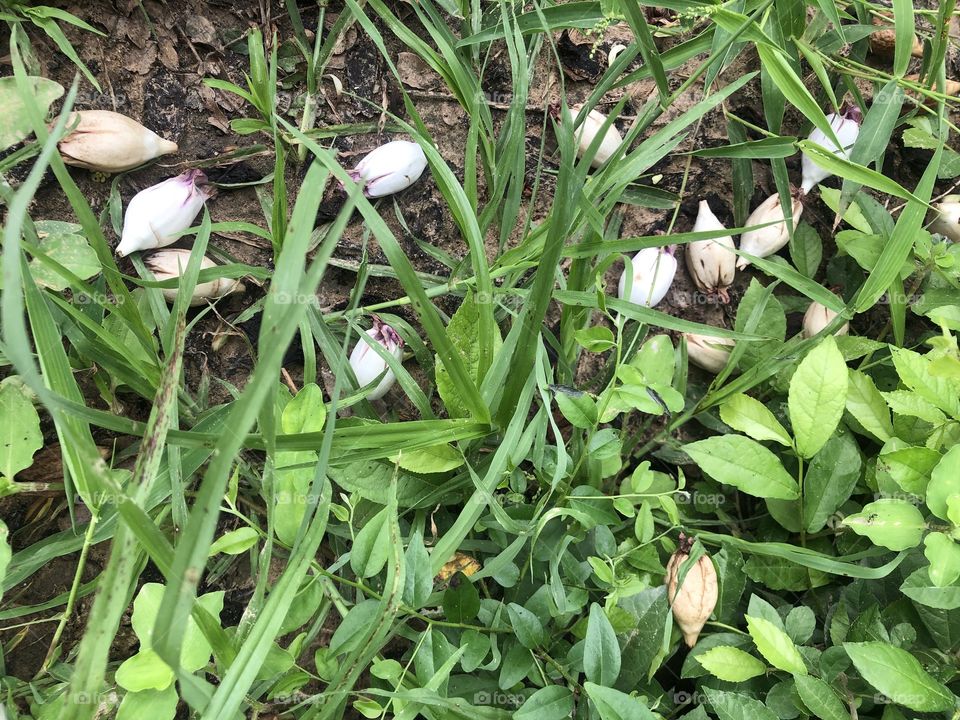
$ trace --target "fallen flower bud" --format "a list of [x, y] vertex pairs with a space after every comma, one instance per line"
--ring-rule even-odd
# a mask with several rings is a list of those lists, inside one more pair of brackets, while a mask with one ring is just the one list
[[[584, 119], [577, 132], [576, 137], [578, 144], [578, 155], [582, 157], [589, 149], [591, 144], [600, 132], [607, 120], [607, 116], [596, 110], [591, 110]], [[601, 166], [614, 154], [624, 140], [612, 122], [607, 129], [599, 146], [591, 161], [591, 167], [596, 168]], [[573, 122], [583, 107], [582, 103], [568, 109], [568, 121]]]
[[[688, 268], [697, 287], [704, 293], [717, 295], [723, 303], [729, 302], [728, 287], [732, 284], [735, 273], [737, 256], [733, 251], [735, 245], [732, 237], [727, 235], [713, 239], [691, 242], [686, 247], [685, 254]], [[719, 231], [725, 229], [710, 208], [706, 200], [700, 202], [698, 215], [693, 230], [695, 232]]]
[[931, 231], [942, 234], [954, 242], [960, 242], [960, 195], [947, 195], [939, 202], [933, 204], [935, 216], [930, 226]]
[[[153, 274], [158, 282], [181, 277], [189, 262], [191, 251], [184, 249], [168, 249], [154, 252], [145, 257], [144, 264]], [[211, 281], [196, 284], [189, 304], [193, 306], [202, 305], [205, 301], [218, 299], [230, 293], [244, 291], [245, 287], [239, 280], [228, 278], [217, 278]], [[179, 288], [160, 288], [167, 302], [175, 302]], [[206, 256], [202, 256], [200, 270], [217, 267], [216, 263]]]
[[360, 387], [367, 386], [383, 374], [383, 376], [378, 385], [366, 395], [368, 400], [375, 400], [384, 396], [396, 381], [395, 375], [386, 362], [372, 347], [372, 343], [378, 343], [397, 360], [401, 359], [404, 342], [392, 327], [382, 322], [378, 317], [373, 316], [373, 327], [365, 332], [352, 351], [349, 362]]
[[[774, 254], [788, 243], [790, 236], [778, 193], [774, 193], [756, 208], [746, 221], [746, 226], [761, 225], [768, 223], [776, 223], [765, 227], [746, 231], [741, 235], [740, 250], [761, 258]], [[792, 217], [794, 230], [804, 209], [798, 193], [795, 189], [792, 193]], [[737, 269], [744, 269], [751, 263], [747, 258], [740, 256], [737, 261]]]
[[710, 557], [704, 553], [687, 572], [681, 585], [679, 585], [680, 568], [688, 558], [693, 545], [693, 539], [681, 533], [677, 550], [671, 557], [667, 565], [665, 579], [668, 589], [668, 597], [675, 620], [683, 635], [686, 645], [691, 648], [696, 644], [700, 633], [715, 608], [718, 598], [718, 583], [716, 571]]
[[[646, 248], [639, 251], [631, 260], [632, 276], [629, 272], [630, 268], [626, 266], [619, 280], [618, 293], [619, 298], [643, 306], [652, 308], [661, 302], [671, 287], [677, 268], [677, 262], [672, 252], [672, 248], [662, 247], [660, 248]], [[628, 297], [627, 295], [627, 279], [632, 279]]]
[[719, 373], [728, 363], [735, 341], [729, 338], [716, 337], [692, 333], [684, 333], [687, 345], [687, 355], [689, 360], [701, 368], [715, 374]]
[[206, 177], [201, 170], [191, 170], [143, 190], [132, 198], [126, 210], [121, 241], [115, 252], [122, 258], [134, 251], [151, 249], [170, 245], [178, 239], [178, 233], [189, 228], [203, 207], [206, 200], [214, 195], [214, 189], [206, 184]]
[[131, 169], [163, 155], [178, 152], [177, 144], [163, 138], [127, 116], [106, 110], [85, 110], [71, 113], [67, 126], [75, 128], [58, 143], [58, 149], [65, 164], [106, 173], [116, 173]]
[[[818, 302], [812, 302], [808, 307], [803, 318], [803, 336], [808, 339], [814, 337], [829, 325], [838, 314], [825, 306]], [[834, 332], [834, 336], [840, 336], [847, 335], [849, 331], [849, 321]]]
[[398, 140], [389, 142], [375, 149], [365, 156], [348, 174], [354, 182], [364, 181], [364, 196], [374, 198], [389, 195], [400, 191], [412, 185], [422, 174], [427, 165], [425, 154], [419, 144], [409, 141]]
[[[861, 114], [859, 108], [855, 106], [850, 106], [840, 115], [832, 113], [826, 116], [827, 120], [840, 142], [840, 148], [818, 128], [814, 128], [809, 136], [809, 140], [830, 151], [835, 155], [843, 159], [849, 159], [851, 151], [858, 137], [860, 129]], [[802, 176], [801, 193], [806, 194], [818, 183], [832, 176], [834, 174], [818, 165], [815, 158], [804, 152], [802, 159]]]

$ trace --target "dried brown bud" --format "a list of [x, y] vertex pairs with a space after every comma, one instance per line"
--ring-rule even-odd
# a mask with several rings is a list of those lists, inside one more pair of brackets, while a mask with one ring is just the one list
[[683, 579], [682, 585], [678, 587], [680, 568], [687, 561], [694, 539], [681, 534], [678, 549], [671, 557], [667, 565], [665, 579], [668, 590], [668, 597], [675, 620], [682, 632], [687, 646], [692, 648], [696, 643], [702, 629], [715, 608], [718, 598], [718, 581], [716, 572], [710, 556], [703, 554], [688, 571]]
[[[873, 54], [887, 58], [891, 58], [895, 55], [896, 33], [894, 28], [888, 27], [892, 19], [889, 13], [884, 13], [873, 18], [873, 25], [883, 28], [871, 34], [869, 42], [870, 50]], [[919, 58], [923, 58], [923, 44], [914, 33], [911, 55]]]

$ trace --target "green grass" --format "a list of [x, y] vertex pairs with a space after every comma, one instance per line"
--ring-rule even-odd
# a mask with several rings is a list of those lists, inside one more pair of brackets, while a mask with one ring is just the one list
[[[960, 253], [927, 233], [930, 208], [958, 176], [953, 100], [932, 89], [946, 76], [952, 1], [929, 11], [894, 1], [895, 56], [880, 63], [867, 54], [875, 4], [668, 1], [677, 22], [664, 28], [648, 22], [648, 3], [588, 2], [523, 6], [430, 0], [402, 6], [380, 0], [347, 0], [331, 29], [304, 26], [305, 7], [283, 3], [303, 78], [304, 106], [294, 118], [276, 114], [280, 37], [249, 30], [245, 85], [207, 78], [207, 85], [248, 101], [231, 128], [248, 143], [235, 157], [270, 154], [274, 172], [255, 184], [263, 225], [200, 219], [177, 301], [170, 307], [138, 257], [133, 277], [120, 272], [110, 247], [122, 210], [117, 183], [99, 219], [55, 150], [82, 81], [73, 83], [51, 125], [30, 90], [34, 64], [22, 14], [9, 18], [14, 85], [33, 135], [0, 168], [30, 168], [19, 184], [3, 186], [2, 364], [35, 396], [39, 415], [17, 406], [25, 424], [49, 419], [63, 458], [63, 493], [71, 528], [30, 537], [10, 522], [14, 553], [0, 533], [0, 686], [9, 716], [88, 720], [103, 700], [122, 701], [118, 717], [173, 718], [173, 707], [197, 718], [288, 717], [565, 718], [845, 717], [892, 718], [878, 694], [914, 713], [954, 713], [957, 641], [960, 438]], [[844, 255], [816, 190], [788, 248], [775, 257], [751, 258], [751, 282], [725, 328], [620, 300], [606, 290], [617, 263], [641, 249], [719, 237], [687, 230], [679, 207], [727, 186], [697, 172], [700, 162], [729, 168], [729, 208], [741, 233], [760, 181], [787, 199], [799, 151], [833, 170], [837, 209], [846, 214]], [[350, 28], [370, 39], [402, 94], [402, 111], [384, 117], [387, 129], [422, 145], [429, 167], [412, 194], [432, 184], [463, 241], [456, 253], [417, 238], [417, 246], [448, 272], [424, 272], [412, 255], [403, 196], [372, 201], [353, 185], [330, 142], [341, 135], [378, 132], [376, 123], [327, 125], [320, 97], [337, 36]], [[207, 389], [184, 381], [184, 352], [211, 308], [188, 309], [193, 286], [217, 277], [254, 278], [268, 291], [240, 317], [260, 317], [249, 378], [219, 378], [231, 399], [211, 406]], [[720, 578], [719, 602], [695, 649], [687, 653], [667, 602], [663, 574], [680, 532], [695, 536]], [[530, 104], [545, 69], [556, 78], [561, 117], [576, 96], [614, 116], [628, 113], [619, 91], [645, 84], [616, 155], [599, 169], [590, 169], [599, 141], [581, 154], [571, 125]], [[637, 38], [593, 84], [567, 87], [556, 32], [620, 22]], [[386, 360], [399, 382], [384, 403], [367, 400], [346, 360], [374, 311], [403, 335], [408, 355]], [[454, 173], [440, 129], [398, 79], [397, 50], [415, 53], [436, 73], [467, 124]], [[44, 246], [34, 222], [75, 219], [102, 269], [89, 278]], [[848, 160], [804, 139], [846, 98], [862, 104], [865, 123]], [[737, 340], [726, 369], [714, 378], [688, 366], [683, 331]], [[270, 246], [274, 267], [250, 267], [214, 247], [217, 232], [253, 234]], [[19, 590], [57, 559], [76, 565], [68, 590], [23, 607]], [[50, 625], [44, 662], [32, 679], [7, 673], [26, 629]], [[347, 308], [327, 312], [301, 299], [315, 297], [333, 268], [356, 275]], [[765, 669], [743, 683], [701, 658], [718, 647], [749, 652]], [[818, 336], [788, 335], [787, 317], [815, 300], [839, 314]], [[238, 573], [248, 579], [235, 623], [209, 610], [206, 598]], [[625, 203], [645, 205], [667, 217], [668, 235], [624, 234]], [[115, 640], [137, 634], [140, 661], [165, 679], [132, 687]], [[337, 243], [358, 223], [387, 263], [337, 258]], [[509, 70], [513, 101], [507, 109], [486, 102], [485, 77], [499, 62]], [[63, 192], [74, 217], [31, 217], [32, 200], [41, 192]], [[294, 397], [280, 380], [285, 354], [296, 345], [303, 352], [303, 388]], [[341, 182], [350, 188], [334, 221], [314, 229], [323, 195]], [[674, 155], [687, 164], [679, 187], [660, 188], [654, 178]], [[403, 288], [398, 297], [365, 306], [365, 289], [386, 279]], [[436, 578], [459, 553], [478, 563], [470, 577]], [[160, 601], [148, 614], [139, 598], [145, 581], [163, 583]], [[915, 155], [918, 172], [891, 173], [890, 153]], [[108, 411], [123, 402], [150, 408], [145, 422]], [[57, 292], [35, 281], [38, 267], [63, 279], [69, 291]], [[34, 489], [3, 474], [0, 493], [28, 497]], [[133, 443], [123, 453], [100, 457], [104, 437]], [[926, 43], [922, 63], [907, 52], [917, 30]], [[727, 129], [725, 142], [702, 143], [706, 126]], [[741, 116], [741, 97], [760, 99], [751, 120]], [[851, 318], [859, 336], [829, 336]], [[200, 271], [205, 252], [224, 264]], [[332, 392], [318, 379], [324, 369], [335, 379]], [[40, 188], [49, 171], [58, 189]]]

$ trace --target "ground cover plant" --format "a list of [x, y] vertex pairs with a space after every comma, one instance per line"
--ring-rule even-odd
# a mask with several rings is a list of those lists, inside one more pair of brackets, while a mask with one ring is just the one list
[[729, 720], [960, 717], [960, 244], [956, 111], [960, 58], [956, 3], [769, 0], [517, 3], [458, 0], [219, 3], [147, 0], [133, 3], [2, 3], [6, 55], [0, 68], [0, 200], [3, 210], [0, 391], [0, 716], [41, 720], [219, 718], [676, 718]]

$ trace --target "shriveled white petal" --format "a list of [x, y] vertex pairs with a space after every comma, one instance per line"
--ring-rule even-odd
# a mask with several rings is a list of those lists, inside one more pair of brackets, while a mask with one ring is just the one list
[[[689, 243], [685, 252], [688, 269], [696, 285], [702, 292], [720, 295], [722, 299], [726, 297], [726, 289], [732, 284], [735, 274], [737, 257], [733, 251], [735, 245], [732, 236], [727, 235], [721, 237]], [[705, 200], [700, 202], [698, 215], [693, 230], [695, 232], [721, 231], [725, 229], [713, 212]]]
[[367, 154], [350, 173], [353, 180], [365, 182], [364, 193], [367, 197], [380, 197], [395, 193], [412, 185], [422, 174], [427, 165], [427, 159], [422, 149], [417, 143], [401, 140], [386, 143]]
[[121, 241], [115, 252], [122, 258], [132, 252], [168, 246], [177, 240], [177, 234], [191, 227], [194, 220], [202, 209], [206, 200], [212, 196], [212, 191], [206, 184], [206, 178], [202, 171], [192, 170], [141, 191], [132, 198], [125, 213]]
[[[789, 242], [790, 235], [778, 193], [774, 193], [756, 208], [746, 221], [747, 226], [776, 223], [765, 227], [745, 231], [741, 236], [740, 249], [757, 257], [763, 258], [774, 254]], [[803, 210], [803, 202], [795, 195], [791, 198], [793, 227], [796, 228]], [[751, 263], [747, 258], [740, 256], [735, 267], [742, 270]]]
[[[677, 268], [676, 258], [666, 248], [644, 248], [631, 259], [632, 275], [629, 266], [625, 268], [619, 282], [618, 293], [620, 298], [645, 307], [654, 307], [662, 301], [671, 287]], [[628, 294], [628, 279], [632, 280]]]

